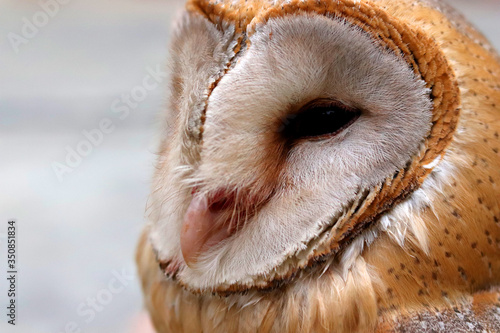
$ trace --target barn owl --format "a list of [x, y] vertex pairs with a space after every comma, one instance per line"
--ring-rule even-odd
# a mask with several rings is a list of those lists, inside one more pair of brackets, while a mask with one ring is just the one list
[[139, 242], [137, 260], [147, 309], [158, 332], [239, 332], [500, 332], [500, 120], [500, 59], [488, 42], [447, 4], [431, 0], [188, 0], [185, 12], [179, 18], [172, 42], [171, 104], [165, 118], [168, 125], [160, 149], [148, 211], [148, 223]]

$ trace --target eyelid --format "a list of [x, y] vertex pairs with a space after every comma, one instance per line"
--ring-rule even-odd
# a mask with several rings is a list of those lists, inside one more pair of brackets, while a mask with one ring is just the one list
[[307, 112], [307, 110], [318, 108], [326, 108], [330, 107], [341, 108], [347, 111], [358, 112], [359, 112], [359, 110], [353, 107], [351, 107], [339, 101], [331, 99], [323, 98], [319, 99], [317, 99], [310, 102], [301, 107], [296, 114], [300, 114], [304, 112]]
[[317, 136], [313, 136], [303, 137], [298, 140], [299, 141], [322, 141], [335, 137], [348, 128], [359, 118], [361, 114], [359, 113], [355, 116], [347, 123], [335, 132]]
[[[328, 139], [336, 136], [352, 125], [358, 119], [362, 113], [360, 109], [354, 108], [336, 100], [322, 98], [314, 100], [304, 105], [296, 112], [289, 114], [284, 122], [284, 130], [285, 136], [290, 143], [294, 144], [303, 141], [319, 141]], [[327, 119], [323, 116], [329, 111], [338, 112], [340, 117], [337, 123], [333, 122], [329, 132], [328, 124], [325, 125], [324, 120]], [[307, 129], [316, 120], [315, 115], [318, 115], [317, 119], [318, 123], [317, 132], [314, 129], [310, 130], [301, 131], [300, 124], [305, 124]], [[336, 127], [337, 124], [341, 126]]]

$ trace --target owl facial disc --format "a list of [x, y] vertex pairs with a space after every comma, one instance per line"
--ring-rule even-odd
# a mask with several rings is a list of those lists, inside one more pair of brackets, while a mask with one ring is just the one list
[[[173, 69], [173, 99], [176, 105], [169, 118], [173, 129], [165, 140], [155, 181], [155, 191], [152, 198], [150, 238], [163, 272], [194, 293], [226, 293], [273, 288], [308, 269], [315, 269], [327, 258], [338, 255], [362, 232], [377, 224], [378, 219], [419, 187], [444, 153], [458, 122], [459, 92], [453, 73], [435, 41], [386, 13], [374, 3], [343, 0], [327, 2], [313, 0], [278, 2], [241, 1], [236, 10], [219, 2], [192, 0], [179, 24], [174, 42]], [[283, 120], [301, 114], [293, 130], [283, 132]], [[327, 106], [309, 108], [318, 101], [331, 101]], [[325, 126], [324, 122], [339, 120], [337, 126]]]

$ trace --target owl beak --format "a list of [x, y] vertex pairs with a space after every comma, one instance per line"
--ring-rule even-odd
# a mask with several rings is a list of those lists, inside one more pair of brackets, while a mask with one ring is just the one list
[[183, 219], [180, 238], [181, 251], [184, 259], [188, 267], [193, 268], [195, 264], [203, 253], [217, 245], [237, 232], [248, 220], [252, 218], [258, 209], [268, 201], [273, 191], [266, 191], [262, 190], [253, 195], [247, 190], [230, 190], [223, 188], [208, 194], [202, 194], [197, 189], [193, 189], [191, 201]]
[[182, 225], [180, 240], [182, 255], [188, 267], [192, 268], [201, 254], [212, 247], [218, 244], [232, 234], [229, 229], [224, 223], [218, 223], [217, 219], [219, 212], [210, 208], [209, 200], [206, 196], [195, 193], [185, 214]]

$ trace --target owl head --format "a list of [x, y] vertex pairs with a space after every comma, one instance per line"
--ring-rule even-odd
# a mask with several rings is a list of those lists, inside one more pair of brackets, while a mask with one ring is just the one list
[[441, 163], [457, 127], [460, 104], [460, 93], [453, 69], [438, 42], [418, 27], [387, 13], [383, 7], [367, 1], [236, 1], [191, 0], [176, 27], [172, 45], [172, 95], [166, 118], [168, 128], [161, 146], [149, 212], [151, 243], [162, 271], [170, 278], [194, 293], [227, 293], [274, 288], [305, 272], [348, 263], [356, 249], [361, 249], [376, 239], [381, 228], [395, 228], [385, 216], [399, 207], [407, 213], [426, 200], [407, 202]]

